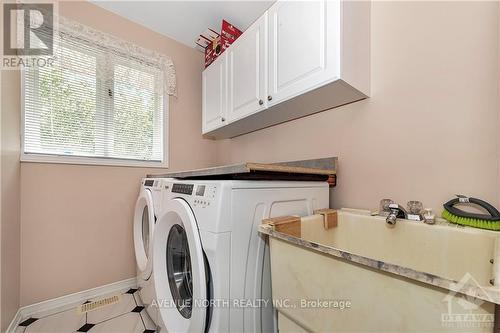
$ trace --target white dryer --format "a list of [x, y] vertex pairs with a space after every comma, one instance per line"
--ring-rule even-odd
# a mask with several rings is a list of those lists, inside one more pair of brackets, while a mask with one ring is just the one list
[[164, 179], [150, 179], [146, 178], [141, 181], [141, 189], [135, 206], [133, 231], [135, 252], [137, 267], [137, 277], [138, 293], [143, 303], [151, 316], [156, 316], [151, 306], [154, 297], [154, 287], [152, 278], [153, 266], [152, 258], [153, 256], [153, 238], [156, 221], [160, 215], [163, 202], [163, 185]]
[[204, 181], [174, 180], [166, 183], [165, 187], [169, 195], [156, 226], [153, 248], [153, 272], [155, 292], [155, 302], [158, 306], [157, 324], [169, 333], [202, 332], [272, 332], [276, 330], [275, 312], [272, 306], [269, 255], [267, 240], [256, 231], [263, 218], [285, 215], [309, 215], [316, 209], [328, 207], [329, 203], [328, 183], [322, 182], [208, 180]]

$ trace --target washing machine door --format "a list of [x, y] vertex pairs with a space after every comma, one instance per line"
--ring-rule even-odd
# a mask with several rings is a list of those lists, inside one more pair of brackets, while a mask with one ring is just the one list
[[155, 223], [153, 200], [151, 192], [149, 189], [142, 189], [135, 206], [134, 223], [134, 243], [136, 259], [138, 270], [138, 276], [144, 280], [148, 280], [151, 276], [153, 264], [152, 261], [153, 239]]
[[178, 333], [197, 332], [202, 333], [205, 328], [207, 316], [207, 281], [203, 251], [198, 229], [194, 214], [188, 204], [182, 199], [177, 198], [168, 202], [166, 207], [156, 226], [153, 250], [155, 254], [153, 260], [154, 268], [153, 272], [157, 304], [159, 309], [159, 316], [160, 326], [165, 327], [167, 332]]

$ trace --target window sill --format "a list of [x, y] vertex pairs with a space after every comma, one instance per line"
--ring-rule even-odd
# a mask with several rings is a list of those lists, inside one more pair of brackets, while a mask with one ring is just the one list
[[41, 155], [21, 154], [20, 158], [20, 162], [25, 163], [37, 163], [60, 164], [80, 165], [101, 166], [129, 167], [148, 168], [168, 168], [168, 162], [157, 162], [137, 161], [131, 160], [111, 159], [107, 159], [83, 157], [61, 156]]

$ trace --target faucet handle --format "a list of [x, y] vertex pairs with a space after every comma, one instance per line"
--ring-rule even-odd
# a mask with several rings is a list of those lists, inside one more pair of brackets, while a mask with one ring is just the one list
[[409, 201], [407, 204], [408, 211], [407, 218], [410, 220], [418, 221], [422, 221], [424, 220], [423, 213], [423, 206], [422, 202], [418, 201]]
[[435, 224], [435, 215], [433, 213], [431, 208], [427, 208], [425, 209], [424, 218], [424, 222], [428, 224]]
[[418, 201], [409, 201], [407, 204], [407, 208], [409, 213], [414, 214], [421, 214], [423, 210], [423, 206], [422, 202]]
[[395, 202], [391, 199], [383, 199], [380, 201], [379, 208], [379, 215], [384, 216], [388, 216], [390, 212], [390, 211], [389, 205]]

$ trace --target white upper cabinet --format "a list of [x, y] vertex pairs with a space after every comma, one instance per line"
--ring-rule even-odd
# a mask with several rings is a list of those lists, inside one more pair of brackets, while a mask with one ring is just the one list
[[228, 59], [228, 121], [231, 122], [247, 116], [265, 109], [267, 106], [266, 100], [267, 86], [267, 15], [263, 15], [241, 36], [236, 40], [226, 52]]
[[292, 1], [278, 0], [213, 63], [203, 73], [203, 133], [212, 138], [229, 138], [340, 106], [367, 98], [370, 93], [370, 1], [330, 0]]
[[227, 93], [227, 58], [225, 53], [217, 59], [207, 68], [202, 72], [202, 132], [206, 133], [224, 125], [226, 121]]
[[269, 105], [273, 105], [310, 90], [320, 85], [338, 78], [339, 74], [339, 57], [337, 53], [339, 42], [340, 20], [334, 18], [339, 17], [339, 1], [322, 1], [282, 1], [278, 2], [268, 11], [269, 23]]

